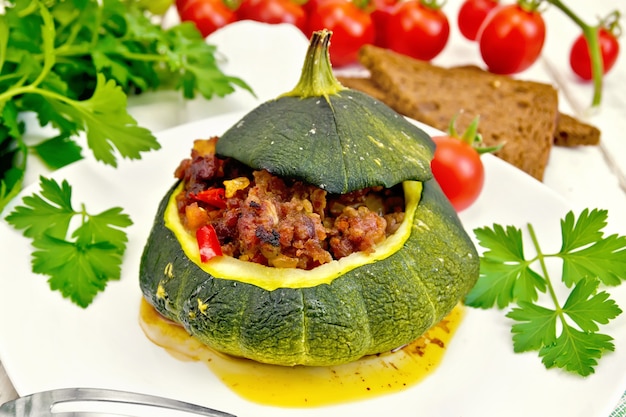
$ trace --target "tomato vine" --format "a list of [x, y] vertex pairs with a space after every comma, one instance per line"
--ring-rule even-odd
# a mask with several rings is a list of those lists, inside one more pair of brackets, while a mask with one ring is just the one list
[[[603, 81], [603, 66], [599, 40], [599, 30], [602, 25], [602, 22], [596, 25], [590, 25], [581, 18], [560, 0], [544, 0], [556, 7], [569, 17], [575, 24], [579, 26], [589, 46], [591, 62], [592, 81], [594, 87], [591, 108], [597, 108], [601, 104]], [[619, 11], [612, 12], [616, 20], [615, 25], [619, 16]]]

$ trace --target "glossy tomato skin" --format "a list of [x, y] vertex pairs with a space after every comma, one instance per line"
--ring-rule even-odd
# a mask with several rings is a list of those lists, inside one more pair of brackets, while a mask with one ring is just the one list
[[315, 31], [325, 28], [333, 32], [330, 42], [329, 52], [332, 65], [338, 67], [356, 63], [358, 59], [358, 53], [363, 44], [374, 44], [374, 28], [370, 14], [356, 6], [353, 2], [345, 0], [323, 0], [318, 3], [309, 16], [308, 31], [309, 36]]
[[375, 35], [374, 45], [384, 48], [388, 47], [387, 35], [389, 20], [393, 11], [395, 6], [399, 2], [396, 0], [373, 0], [373, 10], [371, 10], [371, 18], [373, 23]]
[[[570, 65], [574, 73], [582, 79], [587, 81], [592, 79], [591, 60], [587, 41], [582, 34], [574, 41], [570, 51]], [[598, 37], [603, 64], [603, 74], [608, 73], [612, 68], [617, 60], [619, 53], [619, 43], [615, 35], [603, 27], [598, 30]]]
[[177, 0], [176, 5], [181, 21], [189, 21], [194, 23], [204, 38], [216, 30], [236, 20], [235, 14], [232, 10], [228, 8], [222, 0]]
[[516, 4], [499, 7], [490, 13], [479, 30], [478, 39], [482, 58], [490, 71], [497, 74], [512, 74], [520, 72], [531, 66], [538, 58], [542, 50], [545, 39], [545, 23], [541, 14], [537, 11], [526, 11]]
[[[302, 6], [308, 18], [318, 5], [318, 0], [308, 0], [302, 4]], [[308, 30], [308, 25], [307, 27], [307, 32]]]
[[476, 201], [482, 191], [485, 176], [483, 164], [477, 151], [469, 144], [457, 138], [446, 136], [432, 137], [437, 147], [430, 165], [434, 176], [456, 211], [464, 210]]
[[499, 4], [499, 0], [465, 0], [459, 9], [457, 17], [457, 23], [461, 34], [467, 39], [473, 41], [477, 39], [477, 35], [480, 27], [490, 12], [494, 10]]
[[306, 27], [307, 19], [305, 11], [303, 7], [290, 0], [243, 0], [235, 13], [237, 20], [252, 20], [271, 24], [286, 23], [292, 24], [299, 28], [301, 31], [306, 32]]
[[429, 61], [438, 55], [445, 47], [449, 38], [450, 28], [448, 19], [441, 9], [426, 6], [418, 0], [408, 0], [397, 3], [388, 20], [386, 35], [387, 47], [396, 52], [421, 60]]

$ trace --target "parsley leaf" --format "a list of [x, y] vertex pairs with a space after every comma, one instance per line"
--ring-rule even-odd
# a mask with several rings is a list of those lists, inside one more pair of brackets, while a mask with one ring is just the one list
[[556, 336], [556, 331], [557, 315], [555, 310], [550, 309], [527, 302], [520, 302], [518, 307], [509, 312], [506, 316], [520, 323], [512, 326], [513, 339], [515, 352], [521, 352], [540, 349], [542, 346], [554, 343]]
[[43, 161], [52, 169], [58, 169], [78, 160], [82, 159], [81, 148], [77, 143], [65, 135], [60, 135], [41, 142], [32, 147], [33, 151], [40, 156]]
[[[481, 256], [481, 274], [475, 286], [466, 297], [465, 303], [470, 306], [489, 309], [495, 305], [501, 309], [513, 304], [517, 304], [505, 315], [515, 322], [511, 328], [514, 352], [537, 351], [546, 368], [558, 367], [583, 376], [591, 375], [602, 354], [615, 348], [610, 336], [599, 332], [600, 328], [623, 312], [606, 291], [599, 291], [600, 285], [619, 285], [626, 277], [626, 237], [614, 235], [605, 236], [602, 230], [607, 224], [608, 211], [586, 209], [576, 218], [571, 210], [561, 221], [562, 244], [559, 252], [550, 254], [542, 252], [532, 225], [528, 224], [528, 230], [537, 255], [529, 259], [524, 256], [522, 231], [512, 226], [504, 227], [496, 224], [491, 228], [476, 228], [475, 233], [480, 245], [486, 249]], [[561, 282], [565, 288], [572, 288], [563, 306], [557, 296], [556, 283], [551, 280], [546, 263], [547, 258], [561, 259], [562, 265]], [[547, 294], [552, 306], [541, 305], [537, 302], [539, 293]], [[539, 266], [541, 274], [530, 266]]]
[[55, 180], [40, 177], [41, 195], [35, 194], [23, 198], [23, 206], [18, 206], [5, 218], [15, 229], [23, 229], [24, 236], [35, 239], [45, 234], [46, 232], [53, 236], [64, 237], [69, 227], [69, 224], [75, 212], [71, 204], [71, 188], [65, 180], [60, 186]]
[[[178, 89], [184, 98], [194, 98], [198, 93], [208, 99], [228, 95], [238, 88], [252, 92], [251, 88], [241, 79], [223, 74], [218, 65], [216, 47], [208, 44], [194, 25], [189, 22], [164, 28], [152, 20], [150, 15], [135, 2], [123, 0], [74, 0], [45, 2], [41, 0], [8, 0], [0, 12], [0, 210], [20, 191], [26, 170], [26, 156], [31, 150], [48, 166], [55, 169], [82, 158], [80, 146], [73, 139], [84, 134], [89, 148], [98, 160], [116, 167], [118, 157], [137, 159], [145, 152], [158, 149], [159, 145], [150, 131], [139, 126], [127, 111], [127, 95], [165, 88]], [[53, 138], [45, 138], [41, 144], [28, 147], [22, 139], [26, 126], [19, 121], [20, 113], [34, 112], [40, 125], [54, 128]]]
[[578, 282], [566, 301], [562, 310], [566, 314], [581, 328], [592, 332], [600, 330], [598, 324], [607, 324], [609, 320], [618, 316], [621, 312], [615, 301], [609, 298], [609, 294], [605, 291], [597, 292], [599, 281], [595, 279], [584, 278]]
[[542, 347], [539, 353], [546, 368], [558, 367], [583, 376], [587, 376], [594, 372], [594, 368], [597, 364], [597, 361], [605, 351], [613, 351], [614, 347], [611, 336], [598, 333], [591, 333], [578, 330], [573, 327], [566, 327], [558, 338], [554, 344]]
[[[128, 241], [126, 234], [122, 229], [133, 224], [131, 220], [119, 207], [109, 209], [97, 214], [89, 214], [84, 207], [79, 211], [74, 209], [71, 202], [72, 192], [71, 186], [65, 180], [60, 184], [53, 179], [40, 177], [41, 192], [23, 198], [22, 205], [16, 207], [6, 218], [7, 222], [17, 229], [23, 231], [24, 236], [31, 238], [35, 250], [32, 255], [32, 268], [33, 272], [50, 276], [48, 282], [52, 290], [56, 290], [79, 306], [84, 308], [91, 304], [96, 295], [105, 288], [108, 281], [120, 279], [122, 258]], [[69, 229], [72, 221], [76, 216], [80, 217], [80, 224], [70, 233]]]
[[113, 152], [114, 146], [123, 156], [133, 159], [141, 159], [141, 152], [157, 149], [160, 147], [148, 129], [137, 126], [135, 121], [126, 111], [126, 97], [119, 86], [112, 80], [106, 81], [103, 75], [98, 74], [96, 88], [91, 98], [77, 102], [71, 102], [67, 99], [50, 101], [51, 106], [55, 108], [59, 114], [63, 114], [69, 119], [78, 124], [82, 121], [84, 129], [87, 133], [87, 142], [97, 160], [113, 166], [117, 166], [116, 158]]
[[586, 276], [597, 276], [605, 285], [619, 285], [626, 275], [626, 236], [611, 235], [603, 239], [601, 230], [606, 224], [608, 214], [606, 210], [599, 211], [595, 210], [591, 212], [585, 209], [575, 223], [572, 215], [568, 215], [562, 222], [561, 226], [563, 231], [563, 245], [561, 249], [561, 256], [564, 262], [563, 267], [564, 282], [570, 286]]
[[493, 229], [485, 228], [474, 230], [480, 245], [488, 249], [483, 253], [481, 261], [481, 274], [488, 277], [489, 285], [477, 285], [467, 296], [466, 304], [478, 307], [488, 308], [496, 304], [500, 308], [504, 308], [515, 299], [530, 301], [537, 300], [537, 291], [545, 292], [545, 280], [540, 275], [530, 268], [531, 262], [526, 261], [524, 253], [521, 230], [511, 226], [504, 228], [499, 225], [494, 225]]

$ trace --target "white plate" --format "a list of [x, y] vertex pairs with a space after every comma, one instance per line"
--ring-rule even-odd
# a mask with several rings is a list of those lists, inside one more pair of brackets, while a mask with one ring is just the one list
[[[29, 241], [2, 221], [0, 225], [0, 265], [4, 266], [0, 279], [0, 357], [19, 394], [64, 387], [104, 387], [156, 394], [211, 406], [245, 417], [381, 415], [474, 416], [554, 416], [607, 417], [625, 388], [626, 340], [626, 313], [617, 318], [605, 330], [616, 338], [616, 352], [605, 355], [593, 376], [583, 378], [544, 368], [536, 354], [513, 354], [509, 321], [501, 311], [468, 309], [461, 325], [451, 342], [439, 368], [422, 382], [402, 392], [369, 400], [313, 409], [289, 409], [261, 406], [242, 399], [227, 388], [202, 363], [178, 361], [146, 339], [138, 323], [138, 311], [141, 294], [138, 285], [139, 259], [159, 200], [173, 182], [173, 171], [180, 160], [188, 155], [193, 139], [221, 133], [240, 118], [240, 112], [181, 126], [158, 134], [163, 150], [145, 155], [139, 162], [123, 161], [116, 170], [88, 161], [77, 163], [52, 175], [58, 180], [67, 179], [73, 187], [75, 204], [85, 202], [91, 213], [114, 206], [122, 206], [135, 222], [129, 230], [129, 243], [123, 266], [121, 281], [111, 283], [89, 308], [82, 310], [49, 289], [45, 277], [31, 273]], [[568, 210], [568, 206], [547, 188], [499, 159], [487, 155], [484, 159], [487, 171], [485, 188], [478, 202], [460, 216], [468, 231], [495, 223], [523, 226], [529, 222], [534, 224], [541, 242], [557, 247], [560, 242], [559, 220]], [[626, 285], [610, 291], [621, 307], [626, 307]], [[39, 190], [36, 184], [25, 190], [24, 195]]]

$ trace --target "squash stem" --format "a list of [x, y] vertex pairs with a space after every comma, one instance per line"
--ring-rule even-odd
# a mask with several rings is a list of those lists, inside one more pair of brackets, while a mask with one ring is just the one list
[[314, 32], [312, 35], [303, 66], [300, 78], [294, 89], [289, 92], [282, 94], [281, 97], [286, 96], [305, 98], [310, 97], [324, 97], [327, 101], [329, 96], [333, 95], [345, 89], [334, 76], [330, 59], [329, 48], [332, 31], [324, 29]]

